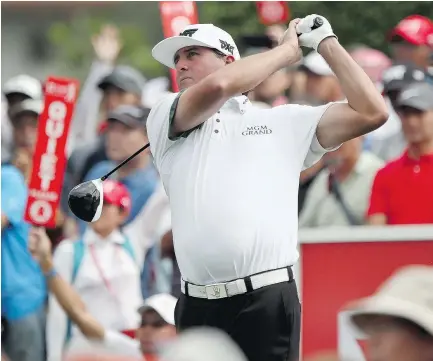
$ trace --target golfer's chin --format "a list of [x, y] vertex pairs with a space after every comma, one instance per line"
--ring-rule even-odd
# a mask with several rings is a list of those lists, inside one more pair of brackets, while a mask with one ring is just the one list
[[179, 89], [183, 90], [195, 84], [194, 80], [191, 78], [186, 78], [179, 81], [178, 82]]

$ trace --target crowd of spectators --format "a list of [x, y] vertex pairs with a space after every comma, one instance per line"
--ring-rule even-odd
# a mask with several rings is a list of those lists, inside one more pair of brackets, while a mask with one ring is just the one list
[[[2, 148], [1, 192], [2, 246], [2, 336], [5, 354], [12, 361], [60, 361], [65, 348], [85, 350], [88, 338], [111, 340], [111, 344], [133, 356], [141, 349], [147, 360], [156, 359], [160, 346], [174, 337], [174, 303], [180, 292], [180, 274], [173, 248], [169, 202], [149, 151], [142, 153], [114, 174], [111, 181], [104, 184], [105, 203], [103, 214], [98, 222], [88, 224], [78, 220], [68, 211], [67, 196], [70, 190], [81, 182], [101, 177], [147, 142], [146, 120], [152, 106], [171, 90], [167, 78], [147, 79], [135, 69], [115, 63], [123, 45], [118, 30], [112, 25], [104, 27], [91, 41], [96, 55], [77, 102], [67, 145], [68, 162], [55, 228], [47, 230], [54, 256], [53, 261], [65, 284], [47, 286], [38, 260], [28, 251], [29, 235], [43, 240], [45, 232], [32, 234], [31, 226], [23, 220], [23, 216], [37, 135], [38, 117], [43, 109], [43, 83], [28, 75], [20, 75], [5, 81], [2, 88], [1, 144]], [[391, 57], [365, 45], [354, 45], [349, 52], [383, 93], [389, 107], [390, 117], [386, 124], [374, 132], [346, 143], [301, 174], [299, 189], [299, 228], [340, 226], [418, 224], [433, 224], [433, 22], [425, 17], [414, 15], [401, 20], [392, 31], [389, 39], [392, 51]], [[272, 107], [290, 103], [320, 105], [333, 101], [345, 102], [345, 96], [333, 72], [318, 53], [312, 51], [296, 66], [279, 71], [247, 95], [256, 107]], [[429, 323], [415, 325], [420, 318], [409, 318], [410, 324], [401, 322], [407, 315], [392, 314], [386, 321], [389, 327], [401, 328], [408, 333], [433, 335], [432, 312]], [[278, 42], [285, 29], [277, 25], [268, 28], [261, 45], [251, 41], [243, 56], [267, 50]], [[167, 349], [166, 360], [176, 360], [176, 354], [187, 349], [190, 335], [185, 334], [172, 349]], [[202, 335], [195, 347], [210, 355], [218, 347]], [[379, 321], [375, 317], [359, 316], [355, 323], [372, 331]], [[128, 337], [138, 324], [140, 346], [128, 344]], [[433, 279], [430, 270], [418, 270], [421, 277]], [[419, 353], [412, 361], [431, 361]], [[244, 360], [234, 350], [230, 360]], [[227, 355], [214, 353], [221, 359], [229, 360]], [[105, 329], [116, 330], [116, 334], [104, 333]], [[216, 334], [208, 337], [214, 340], [223, 336]], [[39, 246], [35, 253], [43, 254]]]

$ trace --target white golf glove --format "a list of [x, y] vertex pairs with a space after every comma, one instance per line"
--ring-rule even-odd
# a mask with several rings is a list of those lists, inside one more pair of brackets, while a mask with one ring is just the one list
[[[299, 44], [304, 47], [311, 48], [317, 51], [319, 44], [325, 39], [329, 37], [337, 37], [333, 32], [332, 28], [328, 20], [324, 17], [316, 14], [312, 14], [307, 16], [301, 20], [298, 24], [296, 28], [297, 33], [300, 34], [299, 39]], [[312, 29], [314, 25], [314, 19], [319, 18], [324, 22], [321, 26], [315, 29]]]

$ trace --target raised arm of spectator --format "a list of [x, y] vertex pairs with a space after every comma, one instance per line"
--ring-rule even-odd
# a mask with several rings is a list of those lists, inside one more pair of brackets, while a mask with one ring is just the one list
[[88, 76], [81, 90], [74, 114], [72, 124], [70, 140], [68, 144], [69, 150], [75, 149], [77, 145], [81, 145], [92, 141], [97, 135], [97, 126], [100, 120], [99, 112], [102, 95], [97, 86], [101, 79], [107, 75], [113, 70], [115, 62], [121, 49], [121, 44], [117, 28], [110, 25], [101, 28], [101, 32], [92, 38], [92, 43], [96, 58], [92, 65]]
[[31, 230], [29, 238], [29, 248], [33, 256], [39, 263], [43, 271], [47, 276], [47, 283], [50, 290], [66, 313], [88, 339], [103, 340], [105, 332], [103, 327], [87, 312], [83, 303], [79, 295], [67, 281], [65, 280], [55, 271], [54, 264], [51, 254], [51, 244], [45, 232], [42, 228], [35, 228]]

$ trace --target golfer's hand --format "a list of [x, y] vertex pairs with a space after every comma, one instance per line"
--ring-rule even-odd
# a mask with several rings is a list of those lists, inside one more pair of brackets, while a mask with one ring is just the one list
[[51, 242], [45, 231], [45, 229], [41, 227], [35, 227], [30, 230], [29, 235], [29, 240], [28, 247], [31, 254], [36, 261], [40, 264], [43, 269], [43, 266], [51, 266], [52, 262], [52, 253]]
[[294, 56], [293, 54], [293, 59], [289, 59], [291, 60], [291, 62], [295, 63], [300, 60], [302, 56], [302, 52], [300, 46], [296, 29], [297, 26], [300, 21], [300, 19], [293, 19], [289, 24], [288, 28], [284, 33], [279, 42], [279, 45], [289, 45], [293, 50]]
[[[299, 35], [299, 40], [300, 46], [311, 48], [317, 51], [320, 43], [325, 39], [331, 37], [337, 38], [333, 31], [331, 26], [328, 20], [322, 16], [314, 14], [312, 14], [300, 20], [296, 27], [296, 30]], [[314, 25], [314, 19], [319, 18], [324, 22], [321, 26], [315, 29], [312, 29]]]

